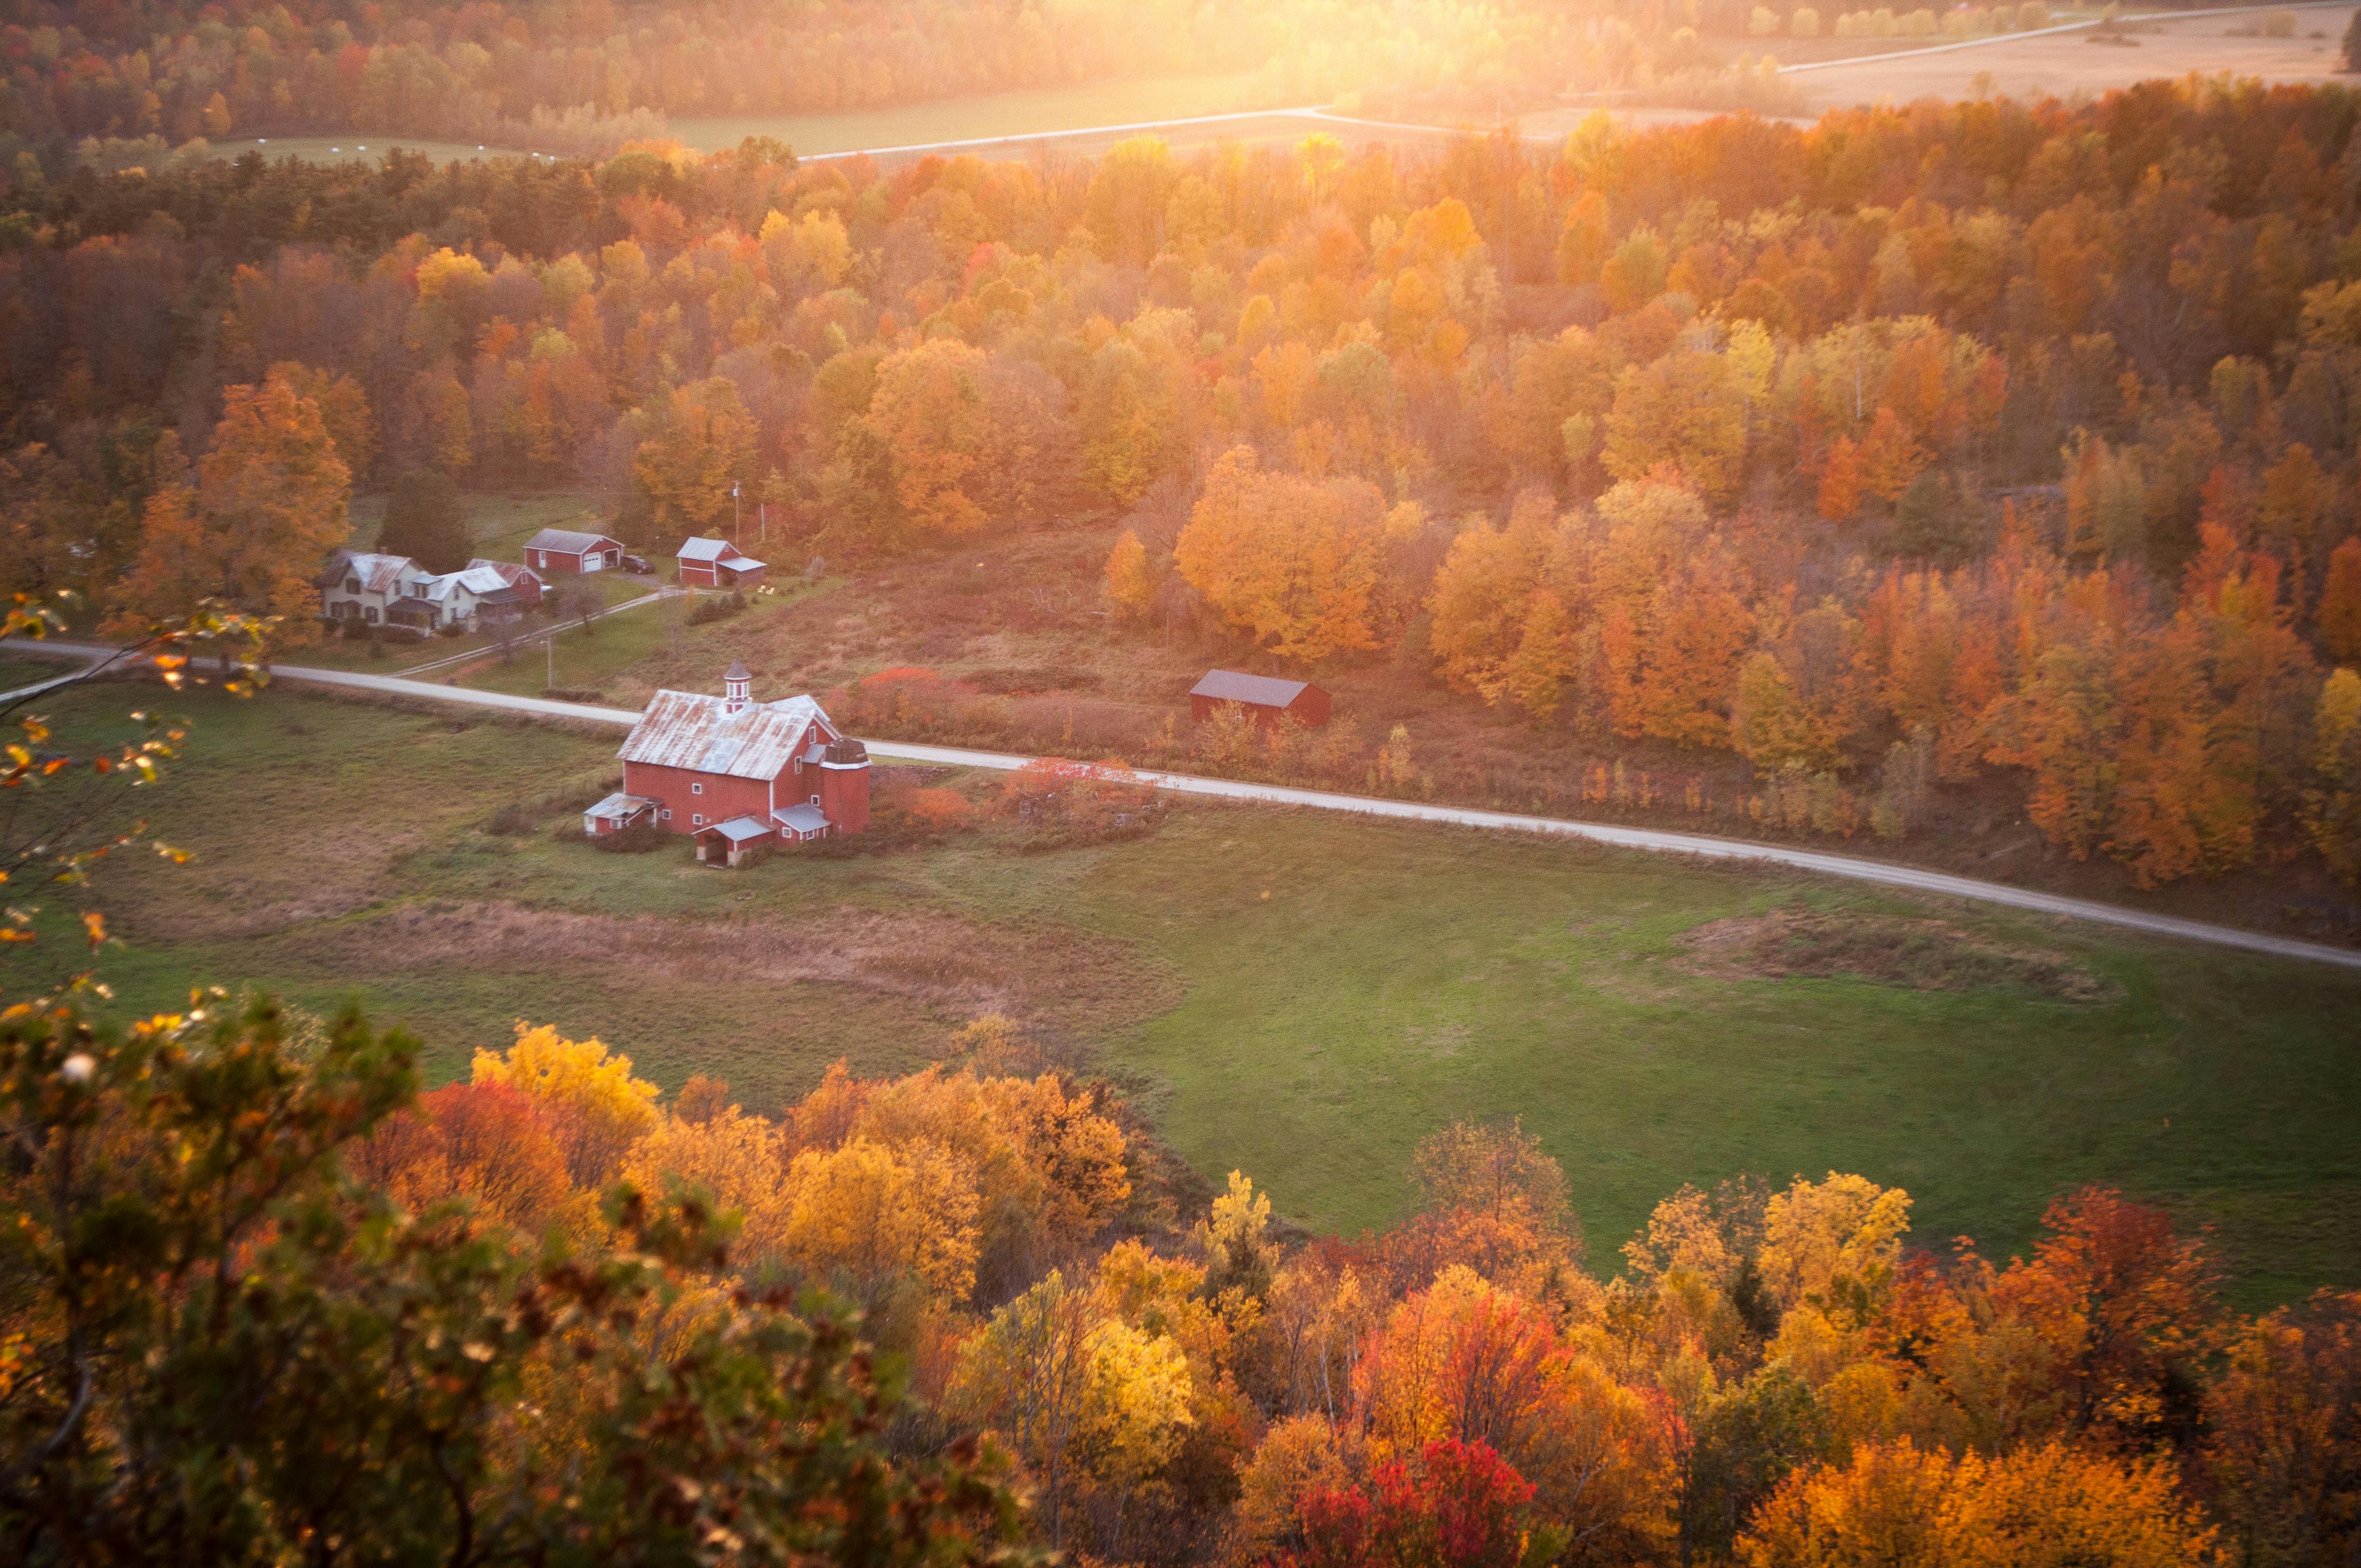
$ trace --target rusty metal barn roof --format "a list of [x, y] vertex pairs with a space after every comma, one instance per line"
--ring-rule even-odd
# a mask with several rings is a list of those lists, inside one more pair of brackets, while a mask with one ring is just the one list
[[617, 755], [623, 761], [765, 781], [774, 778], [787, 766], [814, 721], [825, 722], [825, 715], [809, 696], [796, 696], [765, 705], [751, 705], [735, 714], [728, 713], [723, 697], [661, 689], [648, 705]]

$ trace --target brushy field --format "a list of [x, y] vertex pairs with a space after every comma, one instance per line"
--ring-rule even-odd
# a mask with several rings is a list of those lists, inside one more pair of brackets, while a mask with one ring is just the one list
[[965, 97], [854, 113], [807, 116], [739, 116], [675, 119], [669, 127], [674, 137], [697, 150], [726, 150], [751, 136], [774, 137], [805, 157], [991, 137], [1046, 135], [1100, 126], [1228, 113], [1257, 106], [1246, 96], [1252, 79], [1248, 74], [1218, 74], [1113, 82]]
[[212, 151], [214, 157], [234, 159], [252, 150], [272, 160], [289, 157], [317, 164], [353, 161], [380, 162], [393, 149], [425, 156], [436, 163], [516, 155], [514, 148], [388, 134], [357, 133], [346, 136], [291, 136], [263, 138], [243, 137], [213, 143]]
[[[194, 981], [265, 986], [313, 1011], [351, 1000], [420, 1034], [438, 1080], [527, 1018], [607, 1038], [668, 1089], [697, 1070], [722, 1074], [749, 1105], [773, 1108], [843, 1055], [862, 1071], [903, 1071], [936, 1058], [958, 1024], [986, 1010], [1022, 1016], [1058, 1054], [1115, 1077], [1199, 1171], [1249, 1170], [1293, 1221], [1348, 1233], [1403, 1212], [1415, 1141], [1450, 1118], [1521, 1116], [1565, 1166], [1600, 1268], [1655, 1201], [1685, 1181], [1854, 1169], [1913, 1191], [1921, 1242], [1972, 1234], [1993, 1254], [2022, 1245], [2051, 1193], [2102, 1179], [2213, 1223], [2250, 1304], [2361, 1279], [2361, 1173], [2350, 1131], [2361, 1104], [2361, 975], [1826, 884], [1799, 875], [1310, 813], [1186, 806], [1145, 839], [1030, 854], [992, 827], [927, 848], [841, 860], [784, 856], [739, 874], [695, 868], [684, 847], [624, 857], [555, 841], [549, 830], [614, 776], [616, 736], [348, 704], [280, 688], [245, 704], [199, 693], [179, 702], [199, 722], [189, 754], [143, 803], [160, 833], [199, 855], [186, 868], [127, 861], [99, 883], [127, 944], [104, 960], [126, 1009], [171, 1005]], [[82, 691], [55, 706], [69, 733], [90, 733], [151, 692], [121, 686]], [[494, 814], [518, 804], [537, 818], [527, 833], [493, 832]], [[38, 978], [14, 952], [10, 991]]]

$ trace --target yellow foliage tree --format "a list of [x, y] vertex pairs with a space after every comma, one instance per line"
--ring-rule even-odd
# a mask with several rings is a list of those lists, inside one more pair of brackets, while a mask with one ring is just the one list
[[1610, 474], [1623, 479], [1637, 479], [1661, 466], [1670, 466], [1699, 496], [1719, 503], [1736, 493], [1747, 448], [1746, 397], [1727, 356], [1684, 348], [1647, 365], [1628, 367], [1618, 379], [1613, 405], [1607, 417], [1601, 462]]
[[1150, 564], [1146, 548], [1134, 531], [1126, 530], [1118, 539], [1109, 554], [1104, 570], [1104, 584], [1109, 601], [1122, 616], [1135, 620], [1143, 619], [1150, 609], [1160, 583]]
[[787, 1164], [777, 1130], [767, 1119], [749, 1115], [731, 1104], [699, 1120], [666, 1116], [632, 1146], [622, 1162], [621, 1175], [649, 1194], [661, 1194], [675, 1182], [698, 1187], [742, 1220], [735, 1258], [743, 1266], [783, 1258], [787, 1225]]
[[1787, 1190], [1772, 1196], [1765, 1208], [1763, 1239], [1757, 1260], [1768, 1295], [1784, 1309], [1816, 1298], [1826, 1298], [1839, 1281], [1869, 1288], [1890, 1277], [1900, 1258], [1901, 1239], [1908, 1231], [1909, 1195], [1902, 1190], [1882, 1188], [1862, 1177], [1831, 1172], [1819, 1183], [1797, 1178]]
[[796, 1157], [788, 1171], [789, 1201], [781, 1241], [788, 1259], [818, 1275], [844, 1280], [864, 1305], [873, 1304], [895, 1281], [913, 1277], [938, 1299], [961, 1302], [973, 1288], [978, 1234], [976, 1190], [957, 1161], [939, 1146], [922, 1143], [895, 1150], [857, 1136], [832, 1151], [807, 1150]]
[[987, 360], [983, 352], [952, 337], [939, 335], [881, 363], [866, 423], [890, 461], [894, 496], [904, 529], [922, 539], [953, 538], [977, 532], [989, 519], [972, 494], [988, 455], [990, 418], [980, 381]]
[[634, 474], [649, 498], [659, 532], [675, 537], [708, 528], [732, 514], [732, 486], [752, 478], [757, 431], [753, 420], [741, 403], [733, 382], [719, 377], [679, 389], [654, 410], [653, 433], [641, 442], [634, 456]]
[[472, 1082], [505, 1084], [527, 1095], [541, 1112], [565, 1157], [572, 1179], [581, 1186], [596, 1186], [613, 1176], [634, 1144], [660, 1124], [656, 1085], [633, 1076], [631, 1057], [610, 1052], [598, 1038], [577, 1041], [563, 1038], [553, 1025], [534, 1026], [521, 1021], [516, 1027], [517, 1041], [504, 1054], [478, 1049], [472, 1061]]

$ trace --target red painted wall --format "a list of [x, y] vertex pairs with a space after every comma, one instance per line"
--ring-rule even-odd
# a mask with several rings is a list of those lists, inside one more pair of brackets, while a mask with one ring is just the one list
[[857, 833], [865, 829], [869, 819], [870, 770], [865, 766], [855, 768], [814, 767], [805, 769], [806, 795], [813, 792], [809, 782], [818, 773], [817, 788], [822, 798], [822, 807], [838, 833]]
[[[1318, 728], [1328, 723], [1331, 717], [1330, 695], [1319, 687], [1307, 685], [1291, 703], [1283, 707], [1268, 704], [1247, 703], [1240, 704], [1262, 724], [1276, 725], [1281, 713], [1290, 713], [1306, 727]], [[1192, 721], [1202, 722], [1213, 717], [1224, 704], [1217, 699], [1192, 694]]]
[[609, 544], [588, 553], [572, 553], [552, 550], [530, 549], [524, 552], [524, 564], [529, 569], [581, 574], [585, 554], [596, 554], [603, 558], [602, 571], [620, 568], [620, 545]]
[[[672, 820], [658, 825], [676, 833], [692, 834], [699, 825], [693, 818], [701, 814], [708, 825], [747, 815], [768, 825], [771, 821], [771, 788], [766, 781], [735, 778], [653, 764], [625, 762], [623, 792], [656, 800], [672, 812]], [[780, 786], [780, 804], [790, 804], [790, 782], [783, 778]], [[703, 794], [692, 794], [691, 784], [702, 783]]]

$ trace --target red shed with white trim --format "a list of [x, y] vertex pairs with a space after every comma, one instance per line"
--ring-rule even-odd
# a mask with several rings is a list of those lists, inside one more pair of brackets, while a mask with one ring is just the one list
[[545, 527], [525, 543], [523, 565], [537, 571], [581, 574], [620, 569], [625, 547], [619, 542], [604, 534]]
[[763, 582], [766, 564], [745, 554], [730, 542], [715, 538], [693, 537], [685, 541], [676, 553], [678, 579], [683, 585], [718, 588], [752, 587]]

